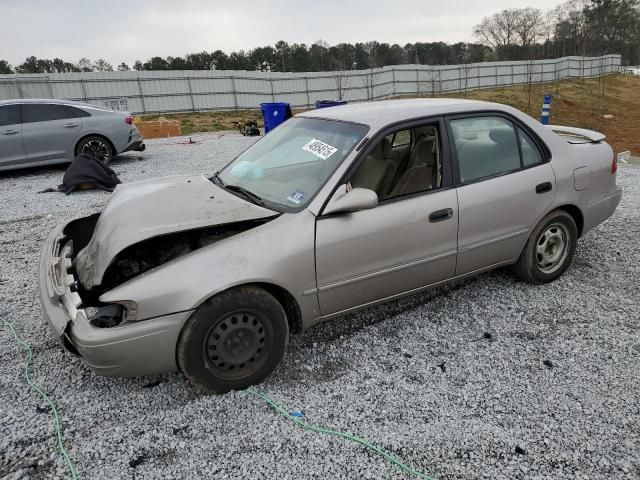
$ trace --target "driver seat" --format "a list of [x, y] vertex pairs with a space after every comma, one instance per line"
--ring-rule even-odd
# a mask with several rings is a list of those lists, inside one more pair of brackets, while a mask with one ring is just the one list
[[353, 188], [365, 188], [375, 191], [379, 198], [383, 197], [394, 177], [396, 169], [396, 164], [391, 160], [392, 154], [392, 147], [390, 142], [387, 138], [383, 138], [379, 142], [359, 166], [351, 178], [350, 182]]

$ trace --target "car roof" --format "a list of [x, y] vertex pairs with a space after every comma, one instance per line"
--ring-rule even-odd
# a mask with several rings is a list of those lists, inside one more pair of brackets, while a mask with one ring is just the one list
[[301, 113], [295, 116], [310, 118], [319, 118], [367, 124], [373, 127], [378, 127], [399, 121], [435, 115], [493, 110], [510, 111], [509, 107], [498, 103], [450, 98], [424, 99], [425, 98], [413, 99], [387, 100], [369, 102], [355, 103], [332, 107], [313, 110]]
[[0, 100], [0, 105], [17, 104], [21, 103], [24, 104], [33, 104], [44, 103], [66, 105], [71, 105], [79, 107], [87, 107], [94, 108], [102, 110], [108, 110], [103, 107], [86, 103], [69, 100], [45, 98], [39, 99], [33, 99], [22, 99]]

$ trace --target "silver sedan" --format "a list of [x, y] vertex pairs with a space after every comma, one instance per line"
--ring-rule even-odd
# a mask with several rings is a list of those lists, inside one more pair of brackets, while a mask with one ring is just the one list
[[146, 147], [129, 113], [117, 112], [92, 105], [60, 100], [30, 100], [12, 100], [0, 102], [0, 171], [35, 166], [70, 162], [77, 154], [87, 154], [95, 157], [107, 164], [118, 154], [132, 150], [142, 151]]
[[119, 186], [102, 212], [59, 226], [48, 236], [41, 255], [40, 296], [53, 334], [69, 350], [81, 356], [99, 375], [128, 376], [180, 370], [197, 386], [220, 393], [261, 382], [277, 365], [285, 352], [289, 335], [331, 318], [510, 264], [517, 275], [532, 284], [555, 281], [569, 267], [579, 238], [612, 215], [621, 198], [613, 152], [600, 133], [568, 127], [546, 127], [515, 109], [500, 104], [447, 99], [387, 101], [334, 107], [300, 114], [282, 124], [213, 176], [180, 176], [155, 179]]

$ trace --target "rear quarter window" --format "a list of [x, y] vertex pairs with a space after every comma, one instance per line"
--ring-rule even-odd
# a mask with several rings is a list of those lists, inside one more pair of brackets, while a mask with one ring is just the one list
[[91, 115], [90, 113], [86, 111], [79, 108], [67, 105], [64, 106], [64, 107], [70, 119], [71, 118], [79, 118], [90, 117]]

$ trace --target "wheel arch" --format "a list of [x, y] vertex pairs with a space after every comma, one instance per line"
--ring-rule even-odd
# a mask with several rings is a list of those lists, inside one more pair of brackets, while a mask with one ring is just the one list
[[580, 208], [575, 205], [571, 204], [567, 204], [556, 207], [554, 210], [562, 210], [566, 212], [571, 215], [575, 222], [577, 227], [578, 239], [582, 236], [584, 225], [584, 216]]
[[283, 287], [271, 283], [261, 282], [247, 284], [249, 285], [253, 285], [263, 289], [275, 297], [282, 306], [287, 316], [287, 320], [289, 327], [289, 331], [292, 333], [300, 333], [302, 330], [302, 315], [301, 310], [294, 296]]
[[267, 282], [248, 282], [234, 285], [218, 292], [206, 298], [200, 305], [209, 299], [228, 291], [244, 287], [252, 286], [260, 288], [272, 295], [280, 304], [284, 310], [286, 315], [290, 333], [299, 333], [303, 330], [302, 315], [300, 307], [296, 299], [287, 289], [275, 284]]
[[84, 133], [76, 142], [74, 148], [74, 156], [78, 156], [78, 148], [81, 142], [85, 139], [89, 137], [98, 137], [102, 138], [108, 142], [112, 150], [113, 157], [119, 154], [113, 142], [109, 137], [102, 133]]

